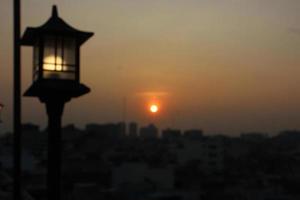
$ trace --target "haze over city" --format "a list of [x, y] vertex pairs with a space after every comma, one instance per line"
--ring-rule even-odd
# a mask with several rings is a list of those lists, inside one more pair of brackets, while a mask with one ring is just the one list
[[[300, 78], [300, 22], [300, 1], [296, 0], [148, 0], [85, 0], [83, 5], [82, 0], [23, 0], [22, 5], [22, 34], [27, 26], [33, 27], [41, 25], [50, 17], [52, 4], [57, 4], [60, 16], [69, 23], [83, 30], [92, 30], [96, 35], [81, 48], [81, 80], [91, 88], [91, 93], [81, 98], [73, 100], [66, 105], [63, 120], [64, 124], [72, 123], [82, 128], [86, 123], [95, 122], [103, 123], [122, 121], [136, 121], [140, 124], [147, 124], [153, 122], [162, 128], [171, 127], [184, 129], [193, 128], [200, 128], [209, 134], [217, 133], [232, 134], [248, 131], [259, 131], [276, 133], [284, 129], [299, 129], [300, 111]], [[0, 102], [5, 105], [2, 115], [1, 133], [12, 130], [12, 85], [13, 81], [12, 48], [12, 2], [8, 0], [0, 0], [0, 70]], [[22, 122], [31, 122], [45, 126], [47, 120], [44, 106], [35, 98], [22, 98], [23, 108]], [[32, 80], [32, 48], [22, 47], [22, 89], [23, 93], [30, 85]], [[159, 104], [159, 111], [153, 116], [147, 107], [154, 101]]]

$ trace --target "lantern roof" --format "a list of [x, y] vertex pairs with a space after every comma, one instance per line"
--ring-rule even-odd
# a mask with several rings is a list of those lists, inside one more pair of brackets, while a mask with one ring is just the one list
[[90, 32], [81, 31], [74, 28], [68, 24], [61, 18], [59, 17], [56, 5], [55, 4], [52, 8], [52, 15], [48, 20], [47, 22], [42, 25], [38, 27], [29, 27], [26, 29], [22, 39], [22, 44], [24, 45], [33, 46], [39, 36], [49, 33], [50, 34], [59, 34], [67, 36], [72, 36], [76, 38], [80, 46], [82, 44], [91, 37], [94, 33]]

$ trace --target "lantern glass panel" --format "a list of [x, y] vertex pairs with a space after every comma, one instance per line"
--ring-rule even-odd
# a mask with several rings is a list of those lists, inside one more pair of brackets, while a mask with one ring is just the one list
[[65, 38], [64, 41], [64, 58], [66, 65], [75, 65], [75, 49], [76, 51], [75, 39], [69, 38]]
[[56, 58], [56, 43], [56, 38], [52, 36], [46, 36], [44, 42], [44, 49], [43, 66], [43, 70], [48, 70], [55, 71], [56, 67], [56, 59], [58, 62], [62, 59], [60, 58]]
[[76, 76], [75, 75], [76, 70], [75, 69], [76, 65], [75, 60], [76, 48], [75, 39], [65, 38], [61, 36], [46, 36], [45, 39], [44, 45], [43, 68], [43, 78], [48, 79], [63, 79], [74, 80]]
[[60, 72], [44, 71], [44, 77], [47, 79], [58, 79], [73, 80], [75, 79], [75, 73], [65, 72], [60, 71], [62, 72]]
[[56, 70], [58, 71], [62, 71], [63, 69], [64, 60], [63, 55], [62, 39], [61, 37], [57, 37], [56, 40], [56, 57], [55, 55], [56, 61]]

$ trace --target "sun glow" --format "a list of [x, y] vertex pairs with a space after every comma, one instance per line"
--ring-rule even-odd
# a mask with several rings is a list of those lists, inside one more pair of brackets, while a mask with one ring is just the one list
[[153, 113], [157, 113], [159, 109], [158, 106], [159, 105], [153, 104], [151, 105], [150, 106], [150, 112]]

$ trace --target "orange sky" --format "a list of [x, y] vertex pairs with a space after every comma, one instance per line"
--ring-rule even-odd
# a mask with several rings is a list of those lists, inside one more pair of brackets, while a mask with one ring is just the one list
[[[28, 26], [38, 26], [45, 22], [50, 15], [52, 4], [57, 4], [60, 16], [76, 28], [96, 33], [81, 49], [81, 81], [91, 87], [92, 91], [89, 95], [74, 100], [67, 104], [64, 116], [64, 124], [73, 123], [81, 127], [91, 121], [100, 123], [123, 120], [124, 98], [126, 99], [126, 119], [136, 121], [142, 124], [154, 121], [162, 127], [195, 128], [203, 128], [205, 132], [213, 133], [237, 134], [243, 131], [265, 131], [275, 133], [282, 129], [291, 128], [300, 128], [300, 22], [300, 1], [296, 0], [128, 0], [43, 0], [23, 0], [22, 13], [22, 31]], [[12, 0], [0, 0], [0, 70], [0, 99], [6, 106], [2, 116], [4, 121], [3, 130], [11, 130], [12, 106]], [[40, 124], [44, 127], [47, 119], [43, 105], [33, 98], [23, 98], [23, 122], [31, 122]], [[32, 49], [24, 46], [22, 64], [22, 85], [23, 91], [31, 84]], [[161, 103], [161, 111], [154, 120], [149, 114], [147, 104], [154, 98]]]

